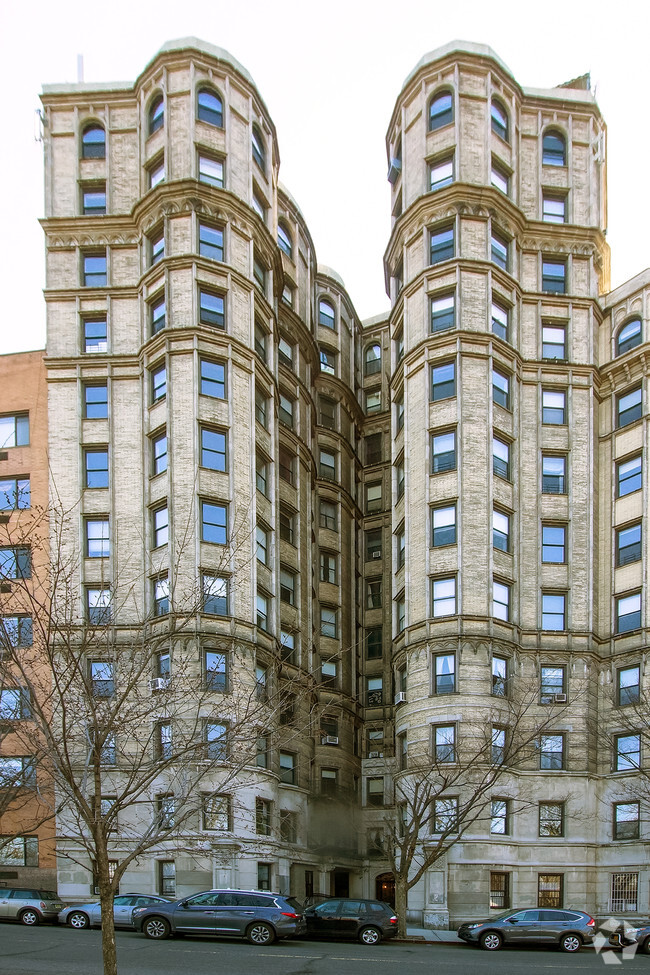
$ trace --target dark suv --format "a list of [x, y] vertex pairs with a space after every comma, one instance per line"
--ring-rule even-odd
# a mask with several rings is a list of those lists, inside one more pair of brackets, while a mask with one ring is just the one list
[[397, 933], [398, 919], [390, 905], [384, 902], [365, 899], [349, 898], [333, 898], [313, 907], [306, 909], [304, 913], [308, 937], [344, 939], [357, 939], [364, 944], [373, 945], [386, 938], [394, 937]]
[[134, 908], [132, 916], [134, 926], [151, 939], [164, 939], [176, 933], [189, 934], [213, 935], [243, 938], [258, 946], [271, 944], [277, 939], [304, 933], [305, 927], [300, 903], [291, 897], [269, 892], [232, 890], [205, 891], [170, 903]]
[[496, 950], [505, 945], [521, 945], [525, 944], [554, 945], [566, 952], [577, 952], [582, 945], [592, 943], [596, 921], [590, 915], [580, 911], [540, 908], [538, 909], [511, 910], [482, 921], [464, 923], [458, 929], [458, 936], [467, 943], [476, 944], [487, 950]]

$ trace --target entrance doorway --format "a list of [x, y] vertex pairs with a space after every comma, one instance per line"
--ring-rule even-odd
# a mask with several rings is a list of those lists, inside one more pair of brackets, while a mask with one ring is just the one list
[[385, 873], [377, 876], [376, 881], [376, 899], [386, 902], [394, 908], [395, 904], [395, 881], [392, 873]]
[[332, 870], [330, 885], [331, 887], [331, 894], [336, 897], [349, 897], [349, 872], [341, 870]]

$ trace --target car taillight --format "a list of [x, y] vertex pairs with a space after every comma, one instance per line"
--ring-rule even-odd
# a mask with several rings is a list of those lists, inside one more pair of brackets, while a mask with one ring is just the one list
[[40, 903], [40, 907], [43, 911], [44, 910], [46, 909], [46, 905], [42, 900]]
[[397, 916], [392, 916], [389, 921], [389, 923], [393, 924], [397, 924], [398, 922], [398, 920]]
[[588, 921], [586, 922], [586, 926], [593, 927], [595, 927], [596, 924], [595, 919], [590, 917]]
[[300, 919], [301, 915], [300, 915], [294, 913], [286, 912], [282, 912], [282, 916], [285, 916], [294, 919]]

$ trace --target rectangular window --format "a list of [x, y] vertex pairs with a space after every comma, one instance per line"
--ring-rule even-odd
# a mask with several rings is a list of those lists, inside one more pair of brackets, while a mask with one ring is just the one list
[[224, 166], [223, 161], [200, 154], [198, 158], [198, 165], [199, 181], [212, 186], [220, 188], [224, 188]]
[[155, 756], [158, 761], [171, 759], [173, 754], [173, 733], [171, 721], [162, 721], [157, 724], [155, 728]]
[[39, 863], [38, 854], [38, 836], [18, 836], [12, 837], [0, 836], [0, 865], [13, 868], [26, 866], [31, 867], [38, 867]]
[[296, 457], [289, 449], [281, 445], [278, 451], [278, 471], [281, 479], [292, 485], [295, 483], [295, 475]]
[[637, 912], [638, 894], [638, 873], [627, 872], [629, 873], [617, 873], [612, 875], [611, 882], [611, 896], [609, 906], [609, 911], [616, 914], [629, 912], [633, 913]]
[[493, 547], [507, 553], [510, 551], [510, 519], [508, 515], [498, 510], [493, 510], [492, 524], [493, 542]]
[[295, 405], [294, 400], [283, 394], [281, 392], [279, 398], [278, 414], [280, 422], [282, 423], [290, 429], [293, 429], [294, 425], [294, 413]]
[[431, 510], [431, 543], [432, 547], [440, 547], [456, 543], [456, 505], [452, 504], [433, 508]]
[[153, 580], [153, 591], [154, 615], [157, 617], [165, 615], [169, 613], [169, 599], [170, 595], [169, 580], [167, 574]]
[[204, 573], [202, 577], [203, 607], [203, 612], [211, 615], [224, 616], [228, 616], [228, 579]]
[[83, 320], [83, 338], [84, 352], [91, 354], [101, 354], [107, 352], [107, 322], [105, 318], [100, 319], [96, 318]]
[[220, 329], [225, 329], [225, 303], [224, 296], [204, 289], [199, 289], [199, 322]]
[[383, 702], [383, 677], [366, 677], [366, 701], [368, 707], [375, 707], [382, 706]]
[[380, 807], [384, 805], [384, 777], [372, 777], [367, 779], [367, 805], [369, 806]]
[[455, 253], [455, 234], [453, 225], [449, 225], [430, 231], [430, 264], [432, 265], [453, 258]]
[[[108, 458], [108, 452], [107, 448], [94, 448], [84, 450], [84, 470], [85, 488], [107, 488], [109, 481]], [[0, 482], [0, 509], [2, 498], [2, 486], [3, 482]]]
[[542, 666], [540, 676], [540, 704], [551, 704], [555, 702], [558, 697], [566, 699], [565, 676], [565, 668], [561, 666]]
[[336, 455], [332, 452], [324, 449], [320, 449], [319, 456], [319, 477], [326, 478], [332, 480], [336, 480]]
[[549, 564], [564, 564], [566, 561], [566, 525], [542, 524], [542, 562]]
[[614, 771], [621, 771], [638, 770], [640, 767], [640, 758], [641, 740], [639, 734], [625, 734], [615, 736], [615, 752]]
[[334, 659], [330, 659], [328, 660], [321, 660], [320, 671], [322, 683], [324, 687], [338, 687], [338, 661]]
[[383, 454], [382, 433], [366, 435], [364, 440], [366, 460], [367, 465], [374, 465], [383, 461]]
[[510, 584], [493, 580], [492, 614], [494, 618], [499, 619], [505, 622], [509, 622], [510, 618], [511, 590]]
[[640, 523], [616, 530], [616, 565], [620, 567], [636, 561], [640, 561], [642, 554], [642, 527]]
[[165, 180], [165, 175], [164, 158], [161, 158], [151, 166], [148, 171], [149, 181], [149, 187], [154, 188], [155, 187]]
[[616, 404], [617, 413], [616, 420], [616, 424], [618, 428], [625, 426], [632, 423], [641, 418], [642, 414], [642, 389], [640, 386], [616, 398]]
[[152, 336], [156, 334], [164, 328], [166, 324], [166, 303], [164, 294], [156, 299], [149, 305], [149, 311]]
[[539, 833], [539, 837], [562, 837], [564, 834], [564, 803], [560, 802], [540, 802], [538, 809]]
[[267, 836], [271, 836], [271, 811], [272, 807], [270, 801], [261, 797], [257, 797], [255, 801], [256, 831], [257, 835]]
[[204, 650], [204, 663], [205, 681], [206, 687], [210, 690], [222, 693], [226, 692], [228, 688], [227, 661], [227, 653], [210, 649]]
[[510, 908], [510, 874], [501, 872], [490, 872], [489, 909], [495, 909], [502, 910]]
[[505, 341], [508, 341], [509, 331], [509, 319], [510, 313], [508, 309], [493, 299], [491, 306], [491, 328], [493, 333]]
[[[319, 505], [319, 526], [332, 531], [338, 531], [338, 507], [336, 503], [327, 501], [321, 499]], [[381, 547], [380, 554], [381, 556]]]
[[542, 630], [562, 631], [566, 629], [566, 595], [562, 593], [556, 593], [542, 592], [542, 617], [541, 626]]
[[256, 558], [264, 565], [268, 565], [269, 555], [269, 532], [262, 526], [258, 524], [256, 527]]
[[367, 390], [365, 396], [365, 409], [367, 414], [372, 414], [381, 411], [381, 389]]
[[319, 424], [329, 430], [337, 430], [337, 405], [335, 401], [328, 398], [320, 396], [318, 401], [319, 405]]
[[616, 598], [616, 632], [620, 634], [626, 632], [640, 628], [641, 624], [641, 593], [634, 593], [630, 595]]
[[204, 735], [206, 758], [213, 761], [224, 761], [227, 756], [227, 730], [225, 724], [211, 721], [206, 721], [204, 727]]
[[13, 757], [0, 757], [0, 789], [36, 788], [36, 765], [33, 758], [11, 756]]
[[639, 665], [635, 666], [622, 668], [617, 670], [616, 682], [617, 688], [617, 705], [622, 706], [630, 704], [638, 703], [640, 699], [640, 670]]
[[265, 458], [259, 453], [256, 456], [256, 488], [264, 497], [269, 497], [269, 464]]
[[562, 908], [563, 904], [563, 874], [538, 874], [538, 907], [545, 908]]
[[562, 326], [542, 323], [542, 358], [546, 360], [557, 361], [555, 360], [563, 361], [567, 359], [566, 340], [566, 327]]
[[33, 642], [33, 624], [32, 617], [27, 615], [6, 615], [0, 617], [0, 643], [4, 643], [5, 647], [15, 648], [19, 648], [31, 646]]
[[405, 533], [403, 527], [396, 535], [397, 568], [403, 567], [405, 563]]
[[509, 180], [510, 178], [507, 172], [493, 160], [491, 167], [491, 177], [490, 181], [492, 186], [496, 188], [506, 195], [509, 195]]
[[227, 505], [214, 503], [206, 501], [201, 501], [201, 535], [202, 541], [222, 545], [227, 544], [227, 524], [228, 510]]
[[204, 257], [213, 260], [221, 262], [224, 260], [224, 237], [223, 228], [203, 223], [199, 223], [199, 254]]
[[153, 437], [151, 442], [152, 452], [152, 474], [155, 476], [167, 470], [167, 438], [166, 433], [162, 433]]
[[297, 843], [298, 833], [298, 817], [297, 813], [290, 810], [284, 810], [280, 809], [280, 837], [282, 842], [293, 844]]
[[430, 305], [430, 331], [434, 333], [454, 327], [455, 321], [455, 293], [432, 297]]
[[567, 265], [565, 260], [553, 260], [549, 258], [542, 258], [542, 290], [545, 292], [563, 294], [567, 292]]
[[502, 697], [507, 697], [507, 659], [499, 656], [493, 656], [491, 665], [492, 679], [492, 695]]
[[503, 764], [506, 753], [506, 731], [504, 727], [493, 726], [491, 736], [491, 764]]
[[88, 384], [84, 386], [84, 414], [87, 419], [108, 418], [108, 394], [107, 383], [101, 384]]
[[335, 351], [325, 348], [321, 346], [319, 350], [320, 366], [320, 371], [323, 373], [334, 376], [337, 374], [337, 355]]
[[542, 214], [542, 220], [545, 222], [557, 223], [561, 224], [565, 222], [566, 218], [566, 198], [563, 196], [555, 196], [545, 193], [543, 197]]
[[221, 471], [227, 471], [227, 434], [223, 431], [216, 430], [202, 427], [200, 431], [201, 441], [201, 466], [212, 470]]
[[510, 380], [508, 376], [493, 368], [492, 373], [492, 388], [493, 402], [507, 410], [510, 410]]
[[31, 578], [31, 548], [27, 546], [9, 546], [7, 547], [0, 547], [0, 579], [10, 580]]
[[639, 839], [640, 810], [640, 806], [639, 802], [620, 802], [613, 805], [613, 838], [616, 840], [635, 839]]
[[106, 250], [82, 254], [83, 263], [82, 284], [86, 287], [106, 287], [107, 283], [107, 255]]
[[508, 270], [509, 248], [509, 244], [507, 240], [495, 231], [492, 231], [490, 240], [491, 248], [491, 261], [503, 270]]
[[430, 190], [433, 191], [443, 188], [453, 182], [454, 178], [454, 159], [452, 154], [429, 164], [430, 185]]
[[293, 753], [280, 751], [279, 756], [279, 763], [280, 781], [284, 784], [297, 784], [296, 755]]
[[283, 336], [280, 335], [278, 347], [278, 361], [289, 368], [293, 368], [294, 348]]
[[433, 805], [432, 832], [446, 834], [457, 831], [458, 823], [458, 800], [455, 796], [450, 798], [435, 799]]
[[320, 614], [320, 632], [321, 636], [328, 637], [334, 639], [338, 638], [338, 617], [336, 608], [325, 607], [321, 607]]
[[380, 578], [368, 580], [366, 583], [366, 608], [369, 610], [374, 609], [378, 609], [382, 607], [382, 579]]
[[455, 654], [436, 654], [434, 657], [434, 692], [439, 695], [455, 693], [456, 687]]
[[504, 441], [494, 436], [493, 439], [493, 473], [497, 476], [509, 481], [510, 479], [510, 445]]
[[86, 533], [86, 558], [108, 558], [110, 555], [110, 546], [109, 523], [108, 518], [102, 519], [87, 519], [85, 523]]
[[256, 625], [261, 629], [268, 632], [270, 628], [269, 616], [270, 610], [270, 598], [262, 591], [258, 589], [256, 596]]
[[540, 770], [560, 770], [564, 768], [564, 734], [547, 734], [540, 737]]
[[433, 738], [433, 759], [436, 764], [448, 764], [456, 762], [456, 728], [454, 724], [434, 726], [432, 730]]
[[171, 860], [158, 861], [158, 889], [161, 895], [169, 898], [174, 899], [176, 895], [176, 882], [175, 861]]
[[320, 551], [320, 581], [336, 585], [338, 581], [337, 564], [337, 556], [333, 553]]
[[5, 688], [0, 691], [0, 721], [8, 721], [23, 720], [31, 717], [31, 705], [29, 692], [26, 688], [15, 687], [11, 688]]
[[156, 368], [151, 371], [151, 398], [153, 405], [166, 397], [166, 367], [164, 364]]
[[454, 470], [456, 469], [456, 435], [455, 430], [443, 433], [431, 435], [431, 470], [433, 474]]
[[169, 536], [169, 519], [168, 508], [166, 505], [153, 511], [152, 515], [153, 527], [153, 547], [157, 548], [168, 544]]
[[403, 429], [404, 423], [404, 395], [402, 390], [395, 402], [395, 410], [396, 428], [397, 432]]
[[542, 390], [542, 423], [548, 425], [561, 425], [566, 424], [566, 391], [547, 390]]
[[280, 573], [280, 600], [291, 605], [296, 605], [297, 588], [296, 583], [297, 576], [291, 571], [287, 569], [281, 568]]
[[434, 618], [438, 618], [456, 614], [456, 577], [431, 579], [431, 614]]
[[542, 455], [542, 493], [547, 494], [563, 494], [567, 493], [566, 471], [566, 457], [553, 455]]
[[111, 594], [109, 589], [95, 588], [86, 588], [86, 610], [88, 622], [92, 625], [107, 625], [111, 623], [112, 619], [112, 613]]
[[294, 544], [295, 524], [295, 512], [281, 505], [279, 513], [279, 526], [280, 538], [293, 545]]
[[29, 418], [28, 414], [20, 414], [16, 415], [10, 415], [0, 416], [0, 449], [5, 449], [29, 444]]
[[0, 479], [0, 511], [10, 511], [30, 508], [30, 480], [28, 476], [27, 478], [16, 478]]
[[504, 799], [491, 799], [491, 814], [490, 833], [500, 835], [507, 835], [509, 832], [508, 800]]
[[382, 657], [383, 653], [383, 631], [381, 626], [376, 626], [367, 630], [366, 645], [366, 659], [378, 659]]
[[365, 509], [367, 514], [379, 512], [382, 510], [382, 484], [380, 480], [379, 482], [366, 483], [365, 488]]
[[209, 795], [203, 797], [202, 808], [202, 828], [206, 830], [222, 832], [228, 832], [231, 828], [231, 811], [230, 796], [226, 795]]
[[641, 489], [642, 485], [642, 457], [639, 455], [628, 460], [620, 462], [616, 465], [617, 487], [617, 496], [621, 497]]
[[336, 795], [338, 787], [338, 770], [330, 768], [321, 768], [320, 773], [320, 794], [333, 796]]
[[200, 390], [201, 394], [215, 398], [226, 399], [226, 380], [225, 363], [206, 359], [200, 359]]
[[165, 239], [163, 230], [160, 228], [149, 237], [149, 255], [150, 263], [152, 266], [156, 264], [165, 257]]
[[431, 367], [431, 400], [435, 402], [442, 399], [456, 396], [455, 366], [455, 362], [449, 362], [440, 365]]

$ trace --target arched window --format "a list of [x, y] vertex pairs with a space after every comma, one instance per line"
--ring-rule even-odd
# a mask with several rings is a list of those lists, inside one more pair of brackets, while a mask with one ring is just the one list
[[262, 171], [266, 172], [266, 150], [263, 138], [258, 126], [253, 123], [252, 130], [252, 152], [253, 158]]
[[82, 132], [81, 149], [81, 155], [83, 159], [96, 158], [105, 158], [106, 152], [106, 139], [104, 127], [96, 123], [90, 123], [84, 127]]
[[365, 351], [365, 375], [377, 374], [381, 369], [381, 349], [380, 344], [376, 343], [367, 347]]
[[544, 133], [542, 143], [543, 157], [542, 161], [543, 165], [554, 166], [566, 166], [566, 144], [564, 136], [559, 132], [555, 130], [549, 130]]
[[292, 239], [288, 229], [283, 223], [278, 223], [278, 244], [281, 250], [290, 258], [292, 257], [292, 250], [293, 248]]
[[453, 104], [453, 95], [451, 91], [442, 91], [433, 96], [430, 103], [429, 110], [429, 130], [432, 131], [447, 125], [452, 122], [454, 117]]
[[616, 356], [621, 355], [640, 344], [642, 340], [642, 326], [640, 318], [633, 318], [625, 323], [619, 330], [616, 339]]
[[161, 93], [154, 98], [150, 104], [148, 114], [148, 130], [150, 135], [162, 128], [164, 123], [164, 100]]
[[335, 330], [336, 324], [335, 312], [331, 303], [325, 299], [320, 299], [319, 304], [319, 325]]
[[217, 127], [223, 128], [223, 103], [221, 98], [214, 90], [204, 87], [198, 90], [197, 95], [197, 118], [202, 121]]
[[505, 141], [509, 142], [509, 134], [508, 115], [503, 105], [497, 99], [492, 99], [491, 106], [491, 126], [492, 130]]

